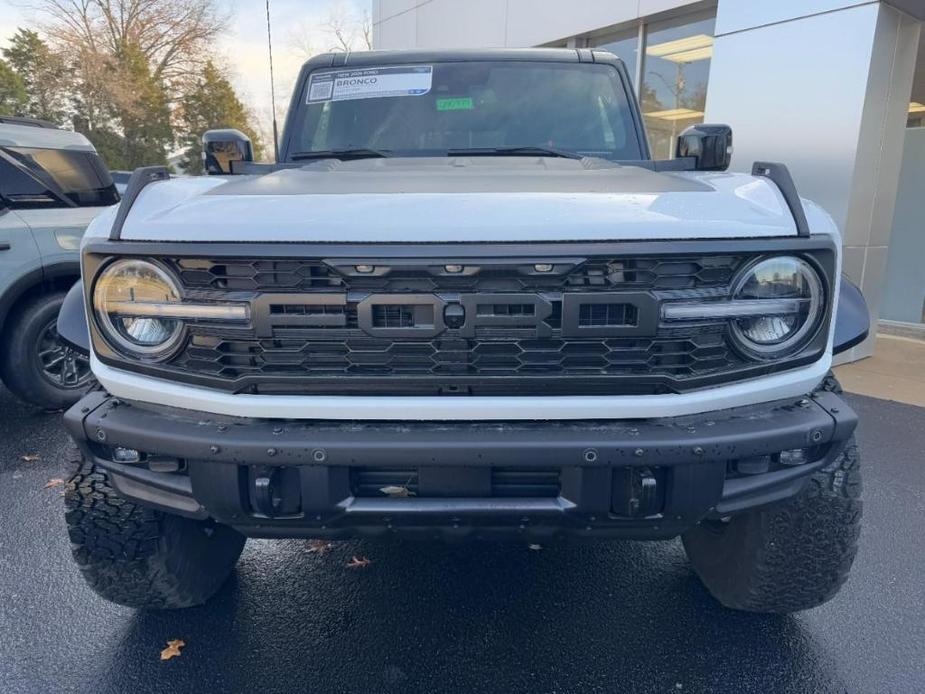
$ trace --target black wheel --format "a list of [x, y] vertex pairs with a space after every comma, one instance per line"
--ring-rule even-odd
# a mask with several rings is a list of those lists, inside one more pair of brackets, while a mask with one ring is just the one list
[[860, 458], [853, 437], [844, 450], [835, 460], [812, 476], [798, 496], [783, 503], [753, 510], [724, 521], [705, 521], [682, 535], [684, 547], [697, 575], [714, 597], [729, 608], [758, 612], [788, 613], [815, 607], [834, 597], [846, 579], [856, 554], [862, 512]]
[[0, 363], [3, 380], [7, 387], [21, 399], [47, 409], [62, 409], [75, 403], [94, 382], [88, 357], [75, 351], [60, 338], [57, 331], [57, 318], [65, 293], [55, 292], [33, 298], [17, 309], [6, 326], [4, 344], [6, 357]]
[[163, 609], [183, 608], [202, 604], [218, 590], [231, 573], [243, 549], [246, 538], [231, 528], [208, 521], [198, 521], [160, 512], [120, 498], [110, 486], [106, 471], [82, 459], [79, 453], [75, 453], [78, 469], [69, 481], [65, 492], [66, 520], [74, 558], [89, 586], [98, 594], [109, 601], [136, 608]]

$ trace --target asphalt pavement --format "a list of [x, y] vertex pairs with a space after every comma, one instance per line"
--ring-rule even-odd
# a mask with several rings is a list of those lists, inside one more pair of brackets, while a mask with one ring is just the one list
[[[62, 487], [44, 485], [67, 474], [59, 457], [67, 441], [57, 415], [32, 410], [0, 389], [0, 692], [157, 692], [256, 692], [260, 694], [313, 692], [922, 692], [925, 682], [925, 409], [849, 395], [862, 420], [859, 433], [865, 476], [865, 521], [860, 553], [849, 583], [831, 603], [789, 618], [729, 612], [714, 602], [694, 577], [679, 542], [560, 544], [533, 550], [521, 544], [467, 544], [344, 542], [319, 555], [304, 541], [249, 541], [233, 578], [207, 606], [171, 613], [146, 613], [107, 604], [86, 588], [71, 561], [63, 522]], [[161, 662], [159, 654], [171, 638], [186, 641], [181, 656]], [[372, 560], [366, 568], [347, 568], [353, 555]]]

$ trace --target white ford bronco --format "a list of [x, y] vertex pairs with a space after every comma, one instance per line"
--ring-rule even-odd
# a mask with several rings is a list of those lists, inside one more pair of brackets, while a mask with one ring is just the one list
[[699, 125], [682, 132], [672, 161], [653, 161], [625, 67], [614, 55], [589, 49], [333, 53], [309, 60], [296, 85], [276, 164], [255, 164], [240, 133], [214, 130], [203, 138], [208, 177], [174, 179], [157, 166], [135, 171], [121, 203], [93, 221], [82, 243], [82, 282], [66, 297], [59, 332], [89, 355], [99, 386], [69, 410], [65, 421], [79, 448], [77, 468], [66, 490], [66, 518], [76, 561], [93, 590], [115, 603], [169, 609], [200, 604], [217, 591], [233, 569], [247, 538], [501, 537], [541, 543], [554, 538], [681, 539], [697, 575], [720, 602], [734, 609], [790, 613], [831, 599], [845, 579], [856, 552], [861, 506], [854, 416], [829, 373], [833, 354], [858, 343], [867, 332], [867, 311], [856, 289], [840, 278], [840, 233], [824, 210], [798, 196], [786, 166], [757, 162], [751, 174], [727, 173], [733, 135], [727, 126]]

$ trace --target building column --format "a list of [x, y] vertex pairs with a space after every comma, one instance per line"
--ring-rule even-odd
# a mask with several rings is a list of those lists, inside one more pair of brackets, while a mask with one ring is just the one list
[[[714, 48], [706, 110], [706, 122], [728, 123], [734, 130], [733, 171], [749, 171], [755, 160], [781, 161], [789, 166], [801, 195], [821, 205], [832, 215], [843, 234], [845, 275], [861, 287], [869, 305], [873, 330], [877, 321], [900, 170], [906, 119], [922, 22], [882, 2], [852, 0], [779, 0], [762, 3], [719, 0]], [[873, 350], [873, 337], [850, 353], [853, 359], [869, 356]]]

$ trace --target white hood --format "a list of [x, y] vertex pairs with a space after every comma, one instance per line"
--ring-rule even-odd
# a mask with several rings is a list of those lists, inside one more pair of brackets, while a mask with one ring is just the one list
[[637, 167], [616, 165], [596, 160], [537, 158], [487, 157], [376, 159], [347, 162], [327, 161], [259, 176], [181, 178], [151, 184], [138, 196], [124, 225], [122, 239], [152, 241], [405, 242], [493, 242], [751, 238], [795, 235], [798, 230], [777, 186], [763, 178], [733, 173], [656, 173]]

